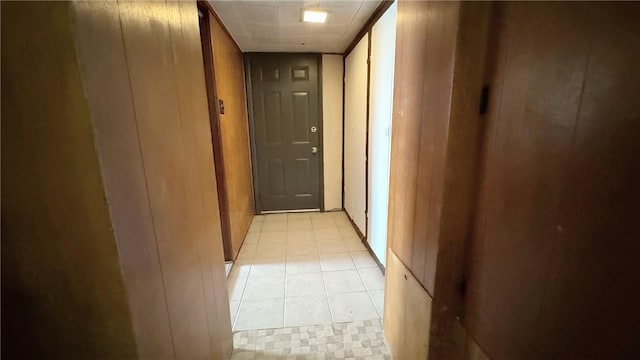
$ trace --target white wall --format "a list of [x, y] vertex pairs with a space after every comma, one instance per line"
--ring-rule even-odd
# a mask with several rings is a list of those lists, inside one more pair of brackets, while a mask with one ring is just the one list
[[386, 254], [390, 163], [391, 137], [395, 52], [397, 1], [391, 6], [375, 24], [371, 32], [369, 127], [369, 195], [369, 216], [367, 240], [371, 248], [381, 263], [385, 264]]
[[328, 211], [336, 209], [342, 209], [342, 135], [343, 71], [343, 55], [328, 55], [326, 54], [322, 56], [322, 101], [323, 123], [324, 198], [325, 210]]
[[365, 35], [347, 57], [345, 61], [345, 95], [344, 168], [344, 207], [360, 231], [366, 236], [366, 216], [365, 212], [366, 202], [366, 140], [367, 132], [366, 123], [367, 101], [367, 68], [368, 46], [368, 35]]

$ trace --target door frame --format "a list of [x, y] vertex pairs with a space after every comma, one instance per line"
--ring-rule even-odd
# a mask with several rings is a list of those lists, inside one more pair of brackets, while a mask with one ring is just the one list
[[199, 24], [204, 70], [204, 75], [206, 88], [213, 156], [213, 163], [215, 171], [216, 185], [220, 217], [222, 238], [225, 261], [233, 261], [233, 255], [229, 211], [229, 206], [225, 171], [224, 166], [224, 154], [223, 154], [217, 90], [215, 80], [215, 66], [213, 56], [213, 48], [211, 35], [210, 18], [216, 16], [205, 1], [197, 1], [197, 9], [204, 15], [199, 17]]
[[[264, 54], [295, 55], [312, 55], [316, 58], [318, 67], [318, 112], [319, 146], [320, 150], [319, 155], [319, 198], [320, 204], [319, 208], [321, 212], [325, 212], [324, 189], [324, 134], [323, 119], [322, 72], [322, 53], [276, 53], [254, 52], [244, 53], [245, 78], [247, 95], [247, 100], [249, 124], [249, 131], [253, 180], [254, 204], [256, 214], [262, 214], [263, 210], [260, 200], [259, 187], [260, 181], [257, 166], [257, 151], [255, 141], [255, 131], [252, 90], [251, 73], [251, 60], [252, 56]], [[291, 211], [281, 211], [284, 212], [295, 212], [296, 210]]]

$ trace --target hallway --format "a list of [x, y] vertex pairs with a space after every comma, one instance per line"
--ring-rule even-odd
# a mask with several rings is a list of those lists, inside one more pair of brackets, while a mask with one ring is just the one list
[[227, 279], [233, 328], [234, 332], [248, 330], [341, 323], [363, 320], [382, 319], [384, 284], [384, 278], [379, 267], [362, 243], [344, 212], [324, 213], [296, 213], [255, 216], [244, 243]]

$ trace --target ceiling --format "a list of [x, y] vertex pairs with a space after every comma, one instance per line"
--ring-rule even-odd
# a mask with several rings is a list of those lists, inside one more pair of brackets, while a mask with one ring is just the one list
[[[308, 52], [343, 53], [379, 5], [381, 0], [309, 0], [289, 1], [275, 0], [253, 1], [239, 1], [209, 0], [218, 15], [240, 47], [243, 52]], [[318, 9], [328, 11], [328, 20], [324, 24], [310, 23], [304, 23], [300, 22], [302, 9]]]

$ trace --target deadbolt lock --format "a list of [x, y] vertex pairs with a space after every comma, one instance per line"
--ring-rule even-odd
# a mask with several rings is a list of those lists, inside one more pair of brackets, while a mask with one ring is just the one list
[[312, 126], [310, 130], [311, 130], [312, 133], [316, 133], [317, 132], [317, 128], [316, 126]]
[[315, 146], [314, 145], [311, 149], [311, 153], [314, 154], [316, 154], [318, 152], [318, 148]]

